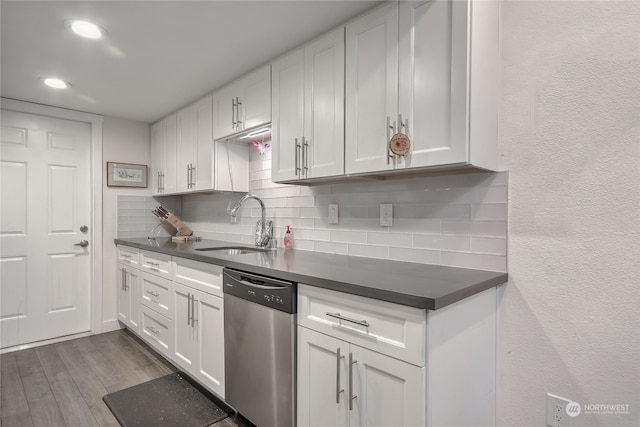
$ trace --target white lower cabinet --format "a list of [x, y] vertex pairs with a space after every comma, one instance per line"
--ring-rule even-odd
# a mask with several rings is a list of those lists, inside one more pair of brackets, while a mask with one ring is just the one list
[[437, 310], [424, 310], [330, 290], [298, 284], [298, 426], [463, 426], [495, 426], [496, 356], [496, 325], [497, 289], [492, 288]]
[[326, 425], [337, 426], [422, 426], [425, 422], [425, 369], [372, 351], [306, 328], [302, 327], [299, 330], [299, 344], [298, 365], [299, 371], [298, 426]]
[[140, 273], [139, 269], [123, 263], [118, 263], [118, 320], [125, 324], [129, 328], [135, 332], [139, 332], [140, 328]]
[[[177, 282], [173, 282], [173, 297], [175, 309], [174, 328], [174, 342], [172, 360], [207, 388], [223, 398], [225, 394], [224, 383], [224, 322], [223, 299], [219, 296], [213, 295]], [[212, 286], [211, 282], [207, 283], [202, 280], [203, 270], [211, 270], [207, 264], [190, 262], [186, 263], [199, 273], [198, 277], [200, 286]], [[179, 260], [175, 263], [184, 265], [186, 260]], [[202, 264], [202, 269], [197, 268], [198, 264]], [[183, 276], [182, 280], [188, 279]]]

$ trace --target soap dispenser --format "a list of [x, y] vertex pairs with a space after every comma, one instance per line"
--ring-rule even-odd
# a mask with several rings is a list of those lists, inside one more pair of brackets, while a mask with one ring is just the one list
[[293, 246], [293, 235], [289, 225], [286, 225], [286, 230], [284, 234], [283, 242], [285, 249], [291, 249]]

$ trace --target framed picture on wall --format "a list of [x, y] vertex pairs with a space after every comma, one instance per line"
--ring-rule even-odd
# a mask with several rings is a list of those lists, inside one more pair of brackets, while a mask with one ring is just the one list
[[147, 183], [148, 167], [144, 165], [111, 162], [107, 162], [107, 187], [134, 187], [147, 188]]

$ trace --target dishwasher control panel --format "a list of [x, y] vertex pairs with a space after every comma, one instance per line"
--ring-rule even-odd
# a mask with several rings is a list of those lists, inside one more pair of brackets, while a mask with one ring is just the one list
[[225, 268], [223, 274], [223, 292], [258, 304], [289, 313], [296, 313], [296, 283], [231, 269]]

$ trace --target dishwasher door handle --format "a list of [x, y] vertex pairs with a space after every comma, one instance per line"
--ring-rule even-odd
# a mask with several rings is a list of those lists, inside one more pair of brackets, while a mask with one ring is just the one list
[[249, 282], [244, 280], [240, 280], [239, 283], [241, 283], [246, 286], [258, 289], [282, 289], [287, 287], [287, 285], [274, 284], [266, 285], [262, 285]]

